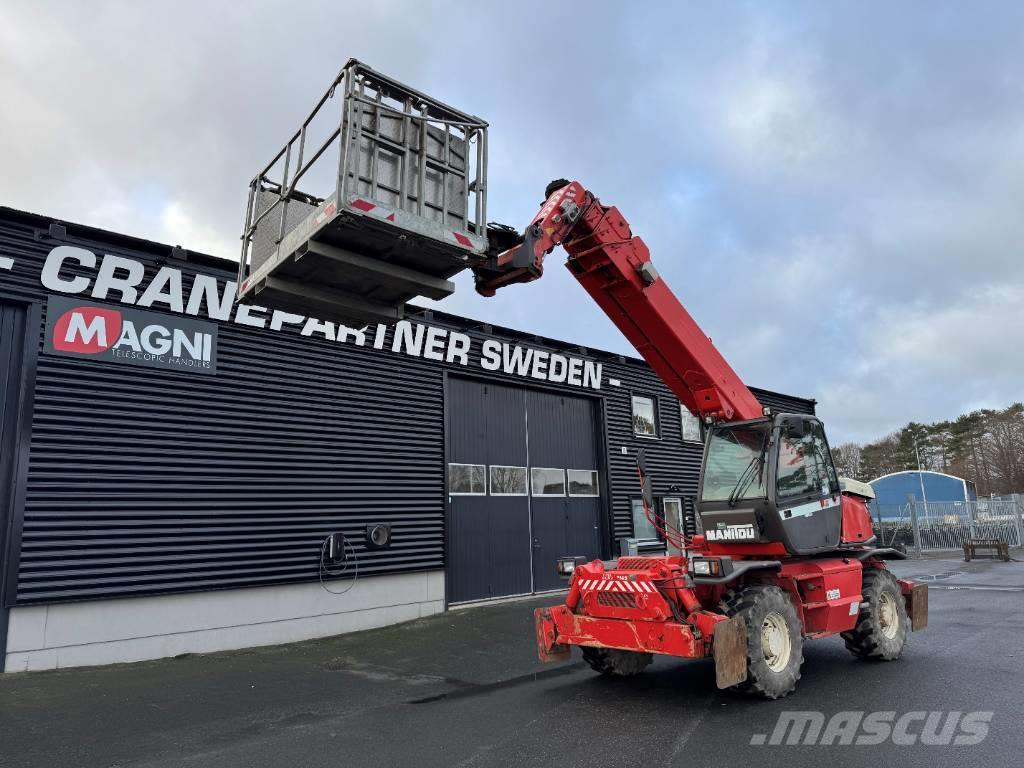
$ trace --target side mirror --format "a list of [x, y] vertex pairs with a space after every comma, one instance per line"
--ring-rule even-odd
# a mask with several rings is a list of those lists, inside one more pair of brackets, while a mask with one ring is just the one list
[[654, 502], [651, 480], [646, 471], [646, 454], [645, 449], [641, 448], [637, 452], [636, 461], [641, 480], [642, 496], [645, 506], [653, 510]]
[[808, 426], [808, 422], [804, 417], [798, 416], [785, 416], [782, 421], [782, 426], [786, 435], [798, 438], [802, 438], [807, 434]]
[[647, 475], [646, 460], [646, 452], [644, 448], [641, 448], [637, 451], [636, 462], [640, 473], [645, 476]]
[[654, 500], [652, 488], [652, 482], [649, 476], [645, 474], [642, 483], [642, 494], [645, 505], [650, 509], [654, 509]]

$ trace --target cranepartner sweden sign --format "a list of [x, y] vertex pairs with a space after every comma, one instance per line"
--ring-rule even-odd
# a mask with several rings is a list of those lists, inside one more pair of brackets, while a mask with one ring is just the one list
[[[568, 353], [536, 348], [512, 341], [487, 338], [477, 341], [459, 330], [403, 320], [391, 327], [381, 324], [355, 329], [318, 319], [248, 304], [235, 304], [236, 283], [200, 273], [188, 275], [181, 269], [164, 264], [152, 275], [144, 262], [113, 254], [100, 256], [90, 250], [70, 245], [57, 245], [48, 254], [39, 275], [41, 285], [74, 303], [74, 295], [82, 296], [77, 306], [92, 306], [91, 302], [116, 302], [139, 309], [121, 311], [128, 314], [158, 305], [174, 315], [159, 315], [167, 329], [192, 327], [184, 317], [203, 317], [215, 322], [276, 332], [297, 331], [300, 336], [389, 352], [470, 368], [585, 389], [602, 390], [603, 364]], [[214, 373], [216, 337], [215, 325], [201, 323], [204, 331], [212, 334], [209, 367], [202, 373]], [[620, 386], [619, 380], [608, 378], [609, 385]], [[46, 351], [54, 352], [51, 341]], [[135, 359], [133, 364], [148, 365]], [[156, 367], [169, 367], [157, 362]]]
[[217, 328], [215, 324], [161, 313], [97, 304], [66, 296], [50, 296], [47, 305], [47, 318], [44, 351], [50, 354], [70, 356], [120, 364], [166, 369], [211, 375], [216, 373]]

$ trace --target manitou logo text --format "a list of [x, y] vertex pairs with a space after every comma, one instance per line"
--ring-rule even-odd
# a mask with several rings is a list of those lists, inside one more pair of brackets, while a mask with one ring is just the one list
[[745, 524], [743, 525], [728, 525], [723, 528], [713, 529], [708, 529], [705, 533], [706, 540], [711, 541], [735, 541], [756, 540], [756, 533], [752, 524]]
[[215, 361], [217, 330], [213, 324], [156, 313], [84, 304], [75, 299], [53, 296], [48, 303], [46, 351], [56, 354], [88, 357], [132, 365], [174, 369], [206, 374], [215, 374]]

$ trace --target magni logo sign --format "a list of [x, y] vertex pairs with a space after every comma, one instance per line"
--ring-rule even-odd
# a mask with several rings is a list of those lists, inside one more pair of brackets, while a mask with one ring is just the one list
[[47, 306], [47, 324], [44, 351], [53, 354], [89, 358], [109, 362], [206, 374], [216, 374], [217, 328], [215, 324], [153, 312], [97, 305], [71, 297], [50, 296]]

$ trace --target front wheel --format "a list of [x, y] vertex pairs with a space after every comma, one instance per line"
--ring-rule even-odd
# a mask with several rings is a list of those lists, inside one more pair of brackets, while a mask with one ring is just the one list
[[886, 661], [898, 659], [904, 650], [908, 627], [908, 619], [904, 599], [897, 580], [887, 569], [868, 569], [864, 572], [862, 584], [862, 601], [855, 629], [842, 633], [847, 649], [859, 658]]
[[582, 651], [584, 660], [596, 671], [606, 676], [633, 676], [639, 674], [653, 661], [652, 653], [634, 652], [615, 649], [598, 648], [583, 646]]
[[720, 610], [730, 617], [743, 616], [747, 632], [747, 679], [734, 688], [768, 699], [777, 699], [792, 693], [800, 676], [800, 668], [803, 662], [802, 647], [803, 643], [802, 628], [797, 612], [790, 597], [777, 586], [747, 586], [730, 591], [723, 596]]

